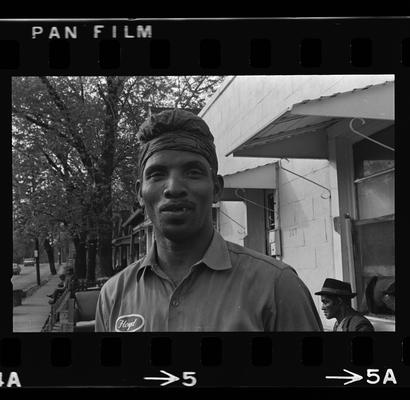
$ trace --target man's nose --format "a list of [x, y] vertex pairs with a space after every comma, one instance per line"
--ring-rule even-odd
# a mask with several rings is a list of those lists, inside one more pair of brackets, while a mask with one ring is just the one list
[[171, 174], [168, 178], [164, 191], [164, 196], [168, 198], [178, 197], [182, 197], [186, 195], [188, 193], [187, 192], [184, 181], [178, 174]]

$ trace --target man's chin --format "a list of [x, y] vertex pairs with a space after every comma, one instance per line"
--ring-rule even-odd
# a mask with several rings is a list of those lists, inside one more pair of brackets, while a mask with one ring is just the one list
[[196, 235], [196, 233], [188, 230], [185, 226], [175, 226], [175, 227], [164, 229], [162, 233], [165, 238], [173, 242], [178, 242], [178, 243], [191, 241]]

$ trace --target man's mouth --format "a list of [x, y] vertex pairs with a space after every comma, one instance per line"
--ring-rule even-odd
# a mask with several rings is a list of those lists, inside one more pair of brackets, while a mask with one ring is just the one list
[[173, 215], [177, 216], [178, 215], [183, 215], [188, 213], [192, 211], [193, 207], [189, 204], [179, 203], [175, 203], [177, 204], [168, 204], [161, 207], [160, 208], [160, 212], [164, 214]]
[[162, 213], [169, 214], [182, 214], [187, 212], [191, 210], [190, 209], [183, 207], [182, 208], [178, 208], [166, 210], [163, 210]]

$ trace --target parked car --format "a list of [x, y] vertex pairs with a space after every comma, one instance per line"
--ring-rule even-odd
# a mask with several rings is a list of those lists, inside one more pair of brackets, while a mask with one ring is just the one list
[[13, 263], [13, 275], [19, 275], [21, 271], [21, 267], [16, 263]]
[[23, 264], [25, 267], [30, 266], [35, 266], [35, 258], [25, 258], [23, 262]]

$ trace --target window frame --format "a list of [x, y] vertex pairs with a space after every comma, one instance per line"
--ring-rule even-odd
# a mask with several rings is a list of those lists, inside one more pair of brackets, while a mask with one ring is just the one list
[[[387, 314], [375, 313], [367, 309], [360, 309], [363, 305], [368, 304], [364, 301], [366, 296], [364, 288], [362, 291], [363, 283], [365, 277], [364, 270], [363, 253], [361, 249], [361, 245], [359, 235], [359, 231], [360, 227], [386, 222], [393, 222], [393, 227], [394, 229], [395, 217], [395, 209], [392, 213], [370, 218], [360, 219], [361, 212], [359, 208], [358, 189], [358, 185], [362, 183], [383, 175], [393, 173], [393, 179], [395, 176], [395, 166], [393, 166], [353, 180], [353, 184], [354, 188], [353, 193], [354, 197], [353, 202], [355, 208], [354, 213], [356, 217], [352, 221], [351, 230], [354, 258], [354, 275], [356, 282], [357, 291], [361, 301], [358, 304], [359, 311], [364, 312], [366, 316], [376, 319], [395, 322], [395, 314]], [[353, 177], [357, 171], [355, 169], [357, 165], [353, 164]], [[351, 148], [353, 157], [354, 155], [354, 144], [353, 142]], [[393, 191], [393, 205], [395, 201], [395, 194]], [[395, 261], [394, 263], [394, 278], [395, 276]]]

